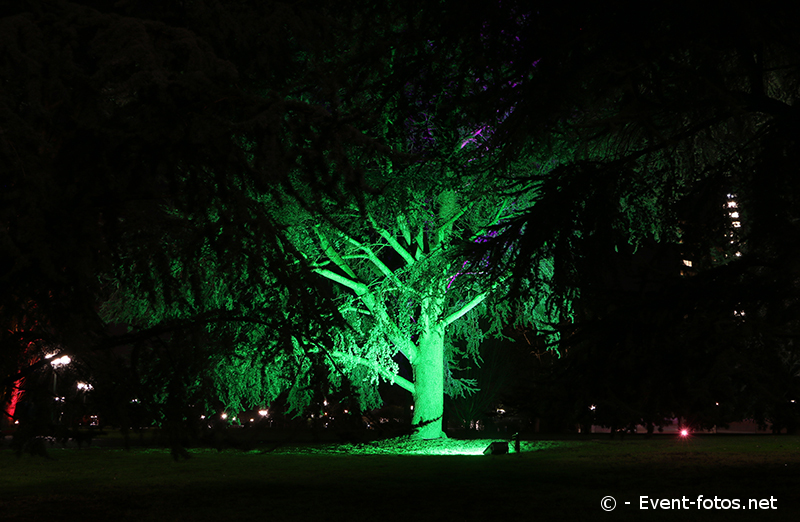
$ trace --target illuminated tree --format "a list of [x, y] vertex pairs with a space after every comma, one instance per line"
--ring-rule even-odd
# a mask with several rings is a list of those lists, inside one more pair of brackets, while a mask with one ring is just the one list
[[[233, 134], [251, 162], [239, 174], [190, 171], [179, 183], [190, 190], [194, 182], [207, 183], [211, 194], [201, 209], [177, 196], [171, 201], [169, 217], [156, 226], [131, 233], [148, 239], [129, 248], [131, 262], [122, 263], [115, 286], [119, 293], [105, 305], [104, 316], [152, 331], [171, 324], [169, 342], [153, 350], [149, 373], [187, 381], [173, 389], [200, 388], [197, 375], [203, 372], [223, 404], [234, 409], [268, 403], [287, 390], [290, 405], [298, 412], [326, 388], [319, 374], [326, 372], [334, 389], [344, 379], [353, 384], [364, 408], [378, 405], [377, 384], [381, 378], [397, 384], [413, 394], [415, 436], [432, 439], [441, 435], [443, 393], [461, 394], [476, 390], [476, 383], [457, 378], [459, 366], [479, 357], [480, 342], [512, 320], [534, 322], [545, 328], [548, 318], [540, 309], [552, 269], [546, 258], [537, 267], [540, 276], [533, 299], [518, 305], [503, 299], [506, 275], [487, 276], [487, 266], [465, 267], [464, 246], [487, 240], [536, 195], [520, 184], [520, 176], [534, 177], [553, 168], [547, 151], [537, 151], [511, 166], [498, 165], [486, 147], [469, 144], [483, 141], [503, 112], [471, 117], [458, 109], [484, 87], [468, 70], [442, 64], [439, 49], [427, 36], [428, 18], [395, 16], [379, 7], [377, 15], [355, 15], [353, 41], [368, 48], [345, 54], [341, 69], [323, 60], [315, 67], [336, 77], [340, 90], [302, 90], [273, 107], [289, 119], [278, 145], [247, 129]], [[279, 172], [289, 174], [270, 186], [253, 177], [251, 166], [272, 165], [277, 155]], [[342, 325], [327, 315], [317, 287], [331, 286]], [[148, 388], [170, 398], [167, 381], [155, 377]], [[412, 375], [400, 375], [401, 359], [411, 366]], [[462, 62], [469, 50], [448, 52]], [[192, 365], [195, 360], [208, 363], [205, 373]], [[472, 40], [479, 39], [480, 25], [472, 24]], [[264, 241], [264, 224], [275, 241]], [[439, 29], [451, 27], [441, 19], [433, 24]], [[382, 36], [372, 29], [379, 19]], [[317, 317], [311, 312], [314, 304], [320, 305]]]
[[[412, 393], [414, 407], [412, 423], [418, 438], [437, 438], [442, 434], [443, 394], [460, 395], [474, 392], [479, 383], [457, 377], [459, 365], [479, 361], [479, 346], [487, 335], [498, 332], [509, 321], [519, 320], [545, 325], [548, 321], [534, 301], [517, 306], [502, 298], [505, 292], [505, 278], [488, 279], [478, 270], [466, 270], [465, 258], [457, 256], [461, 242], [484, 241], [524, 204], [523, 197], [509, 192], [515, 180], [492, 172], [484, 174], [471, 164], [453, 172], [443, 165], [413, 165], [391, 178], [381, 195], [344, 206], [331, 204], [320, 215], [295, 206], [279, 211], [290, 242], [301, 253], [315, 273], [333, 284], [339, 311], [349, 326], [335, 333], [332, 346], [317, 345], [325, 353], [332, 372], [342, 371], [354, 382], [364, 407], [374, 407], [380, 404], [376, 386], [382, 378]], [[400, 375], [400, 360], [412, 368], [412, 375]], [[379, 171], [375, 180], [386, 178]]]

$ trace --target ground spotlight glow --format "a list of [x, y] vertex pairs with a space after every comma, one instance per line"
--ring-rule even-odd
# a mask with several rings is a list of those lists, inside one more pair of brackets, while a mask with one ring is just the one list
[[[453, 439], [415, 440], [405, 437], [384, 440], [358, 444], [290, 445], [278, 447], [270, 453], [277, 454], [322, 454], [373, 455], [424, 456], [484, 456], [484, 451], [491, 442], [498, 442], [498, 439], [457, 440]], [[562, 447], [580, 443], [569, 443], [561, 441], [521, 441], [521, 454]], [[491, 458], [510, 458], [507, 453], [503, 455], [495, 455]], [[512, 455], [517, 452], [511, 451]]]

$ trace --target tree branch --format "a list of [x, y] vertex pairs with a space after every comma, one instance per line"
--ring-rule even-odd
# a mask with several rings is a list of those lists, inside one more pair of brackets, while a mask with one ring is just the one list
[[454, 223], [464, 215], [475, 203], [478, 199], [474, 199], [473, 201], [463, 206], [461, 210], [455, 214], [439, 227], [435, 230], [434, 236], [437, 241], [437, 245], [441, 245], [445, 239], [446, 231], [449, 233]]
[[327, 257], [352, 279], [358, 279], [355, 273], [332, 246], [318, 226], [317, 225], [314, 229], [320, 241], [323, 251]]
[[389, 244], [405, 261], [408, 266], [414, 264], [415, 260], [411, 254], [402, 246], [390, 232], [378, 225], [370, 213], [369, 212], [368, 216], [374, 230], [380, 234]]
[[411, 232], [405, 215], [402, 214], [397, 216], [398, 227], [400, 230], [407, 245], [411, 246], [412, 244]]
[[447, 326], [460, 318], [470, 311], [483, 301], [488, 297], [489, 293], [488, 291], [479, 294], [471, 300], [458, 310], [449, 315], [440, 322]]
[[395, 346], [409, 361], [413, 361], [416, 356], [416, 347], [407, 339], [400, 335], [395, 324], [389, 316], [384, 307], [380, 306], [376, 298], [365, 284], [360, 282], [351, 280], [341, 275], [326, 269], [314, 269], [315, 272], [354, 291], [363, 304], [366, 306], [367, 310], [382, 323], [386, 325], [386, 335]]
[[366, 255], [368, 260], [374, 264], [382, 274], [400, 287], [405, 287], [405, 286], [388, 266], [379, 259], [369, 246], [363, 244], [351, 236], [342, 231], [337, 229], [337, 232], [346, 240], [363, 251]]
[[415, 384], [399, 375], [393, 373], [386, 368], [377, 364], [376, 362], [360, 357], [345, 353], [338, 352], [340, 353], [332, 353], [331, 356], [337, 359], [340, 359], [347, 363], [354, 363], [369, 367], [374, 370], [391, 383], [399, 386], [413, 394], [415, 391]]
[[327, 269], [316, 268], [312, 270], [318, 274], [344, 286], [359, 294], [359, 292], [368, 292], [368, 289], [366, 285], [360, 282], [351, 280], [346, 277]]
[[416, 235], [415, 240], [417, 244], [417, 249], [415, 255], [416, 260], [420, 260], [424, 254], [424, 222], [419, 227], [418, 231]]

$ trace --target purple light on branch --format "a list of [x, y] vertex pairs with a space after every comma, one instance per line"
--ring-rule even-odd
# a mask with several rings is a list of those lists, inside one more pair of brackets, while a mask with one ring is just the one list
[[468, 143], [477, 142], [476, 136], [482, 136], [482, 132], [487, 128], [483, 126], [477, 129], [477, 130], [473, 132], [472, 137], [468, 138], [462, 142], [461, 146], [462, 150]]

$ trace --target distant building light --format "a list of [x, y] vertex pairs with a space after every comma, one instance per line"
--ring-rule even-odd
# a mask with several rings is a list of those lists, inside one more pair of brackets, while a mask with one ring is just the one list
[[688, 260], [682, 260], [683, 264], [688, 267], [692, 267], [692, 261]]
[[269, 414], [268, 409], [262, 409], [261, 411], [260, 409], [258, 413], [263, 417], [265, 417]]
[[741, 227], [741, 223], [738, 221], [733, 221], [732, 224], [735, 228], [739, 228]]
[[731, 212], [730, 215], [731, 218], [739, 218], [739, 213], [737, 212]]
[[737, 251], [735, 254], [736, 257], [741, 257], [742, 254], [740, 254], [742, 253]]
[[738, 206], [736, 201], [735, 201], [732, 200], [727, 202], [727, 207], [730, 208], [737, 208], [737, 206]]
[[78, 382], [77, 385], [77, 389], [80, 390], [89, 391], [93, 389], [93, 387], [91, 384], [83, 382]]

